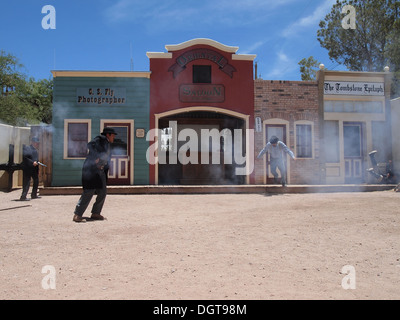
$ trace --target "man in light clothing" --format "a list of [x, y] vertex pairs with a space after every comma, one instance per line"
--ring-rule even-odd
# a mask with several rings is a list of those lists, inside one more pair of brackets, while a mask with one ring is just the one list
[[270, 140], [263, 149], [262, 149], [257, 157], [257, 159], [261, 158], [268, 151], [270, 155], [270, 164], [271, 172], [274, 177], [275, 183], [277, 183], [279, 176], [276, 170], [278, 168], [280, 172], [281, 176], [281, 182], [282, 186], [286, 186], [286, 170], [284, 161], [283, 152], [287, 153], [295, 161], [295, 157], [292, 151], [281, 141], [275, 136], [272, 136]]

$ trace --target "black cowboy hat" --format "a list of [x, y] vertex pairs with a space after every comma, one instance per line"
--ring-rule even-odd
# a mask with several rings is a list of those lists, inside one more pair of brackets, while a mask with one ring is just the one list
[[112, 128], [111, 127], [108, 127], [104, 128], [102, 133], [101, 134], [101, 135], [112, 134], [117, 135], [116, 131]]

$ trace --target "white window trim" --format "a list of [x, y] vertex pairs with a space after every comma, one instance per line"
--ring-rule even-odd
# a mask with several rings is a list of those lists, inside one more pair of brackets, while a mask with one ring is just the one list
[[[315, 159], [315, 142], [314, 127], [314, 123], [313, 121], [305, 120], [294, 121], [294, 150], [296, 158], [296, 159], [300, 160], [304, 160]], [[297, 156], [297, 125], [310, 125], [311, 127], [311, 150], [312, 152], [311, 157], [303, 158], [305, 157], [299, 158]]]
[[85, 157], [68, 157], [68, 125], [71, 123], [87, 123], [88, 125], [88, 143], [91, 139], [91, 119], [64, 119], [64, 150], [63, 159], [80, 160], [87, 158]]

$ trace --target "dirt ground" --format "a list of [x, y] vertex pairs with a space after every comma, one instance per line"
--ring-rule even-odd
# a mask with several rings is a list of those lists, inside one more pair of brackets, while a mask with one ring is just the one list
[[[105, 221], [72, 223], [73, 211], [79, 196], [47, 196], [27, 202], [19, 202], [20, 189], [10, 193], [0, 192], [0, 299], [150, 299], [186, 299], [259, 300], [282, 299], [400, 299], [400, 237], [399, 193], [389, 191], [356, 193], [257, 195], [253, 194], [239, 195], [111, 195], [107, 197], [103, 213], [109, 219]], [[346, 284], [355, 286], [350, 290]], [[90, 216], [89, 209], [84, 216]]]

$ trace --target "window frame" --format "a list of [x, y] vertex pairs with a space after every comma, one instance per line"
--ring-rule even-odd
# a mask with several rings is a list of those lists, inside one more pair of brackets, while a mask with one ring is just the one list
[[[306, 120], [302, 120], [300, 121], [296, 121], [294, 124], [294, 129], [295, 149], [295, 153], [296, 159], [314, 159], [315, 157], [315, 153], [314, 149], [315, 144], [314, 137], [314, 122]], [[310, 134], [311, 134], [310, 140], [311, 146], [310, 144], [311, 152], [311, 156], [309, 157], [300, 157], [298, 154], [299, 150], [298, 149], [298, 139], [297, 126], [310, 126], [311, 130]]]
[[69, 124], [87, 124], [87, 128], [88, 132], [87, 133], [87, 141], [88, 143], [91, 139], [91, 119], [64, 119], [64, 150], [63, 159], [81, 160], [86, 158], [86, 155], [81, 157], [77, 156], [78, 157], [72, 157], [68, 155], [68, 139], [69, 133], [68, 128], [69, 130]]
[[[192, 68], [192, 80], [193, 84], [211, 84], [212, 82], [212, 66], [210, 65], [193, 65]], [[195, 68], [204, 68], [205, 70], [206, 66], [209, 70], [209, 78], [207, 82], [202, 82], [196, 81], [194, 80], [198, 78], [195, 77]]]

